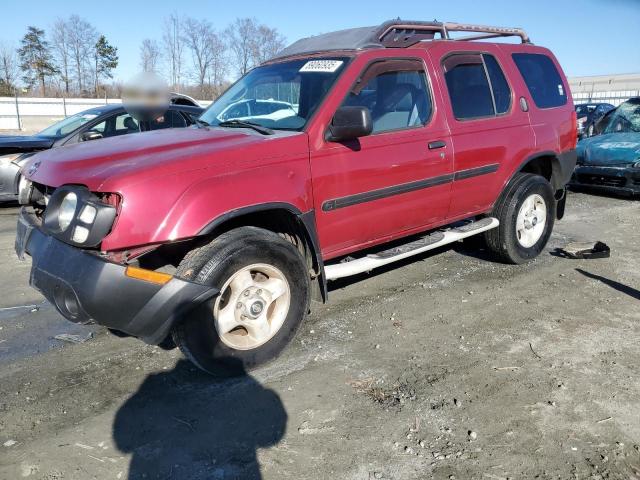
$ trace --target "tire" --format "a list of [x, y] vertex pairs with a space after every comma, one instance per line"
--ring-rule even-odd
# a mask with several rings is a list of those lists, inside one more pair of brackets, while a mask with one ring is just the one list
[[214, 300], [197, 308], [175, 326], [172, 332], [173, 340], [187, 358], [201, 369], [215, 376], [237, 376], [276, 357], [291, 341], [309, 310], [310, 277], [304, 259], [296, 247], [273, 232], [255, 227], [242, 227], [224, 233], [205, 246], [195, 249], [188, 253], [178, 267], [176, 276], [218, 288], [222, 291]]
[[555, 219], [555, 209], [556, 203], [551, 185], [546, 179], [538, 175], [527, 173], [518, 173], [509, 184], [495, 205], [492, 215], [500, 221], [499, 227], [485, 232], [485, 239], [488, 247], [501, 261], [514, 264], [521, 264], [536, 258], [545, 247], [552, 232]]

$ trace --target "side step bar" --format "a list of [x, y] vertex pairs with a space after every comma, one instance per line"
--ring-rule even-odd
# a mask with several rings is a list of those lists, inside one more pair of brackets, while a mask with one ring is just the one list
[[336, 264], [326, 265], [324, 270], [327, 280], [334, 280], [370, 271], [376, 268], [425, 252], [489, 230], [499, 226], [499, 222], [496, 218], [488, 217], [456, 227], [444, 230], [439, 230], [406, 244], [402, 245], [357, 259]]

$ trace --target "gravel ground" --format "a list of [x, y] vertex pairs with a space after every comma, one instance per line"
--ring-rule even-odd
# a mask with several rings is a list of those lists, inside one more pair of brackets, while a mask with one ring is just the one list
[[[492, 262], [469, 241], [375, 273], [333, 285], [330, 304], [316, 307], [295, 341], [280, 359], [240, 379], [221, 381], [202, 376], [175, 351], [167, 352], [131, 339], [117, 339], [100, 328], [76, 326], [64, 320], [27, 286], [29, 262], [19, 263], [12, 252], [16, 208], [0, 208], [0, 479], [32, 478], [37, 479], [373, 479], [640, 478], [640, 368], [637, 360], [640, 335], [640, 239], [637, 201], [573, 193], [569, 198], [566, 218], [558, 223], [548, 248], [535, 262], [517, 267]], [[554, 249], [569, 242], [602, 240], [612, 248], [610, 259], [570, 260], [553, 255]], [[76, 345], [52, 339], [57, 333], [94, 334], [90, 340]]]

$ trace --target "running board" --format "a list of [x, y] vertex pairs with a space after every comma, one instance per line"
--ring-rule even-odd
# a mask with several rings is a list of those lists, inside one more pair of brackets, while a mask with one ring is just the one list
[[488, 217], [456, 227], [443, 230], [439, 230], [406, 244], [395, 247], [360, 258], [331, 265], [326, 265], [324, 269], [327, 280], [334, 280], [370, 271], [376, 268], [434, 249], [489, 230], [499, 226], [499, 222], [496, 218]]

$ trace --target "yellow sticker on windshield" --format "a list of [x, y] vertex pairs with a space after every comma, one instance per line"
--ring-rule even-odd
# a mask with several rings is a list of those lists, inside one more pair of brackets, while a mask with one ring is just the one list
[[344, 62], [340, 60], [311, 60], [306, 63], [298, 72], [311, 72], [334, 73]]

